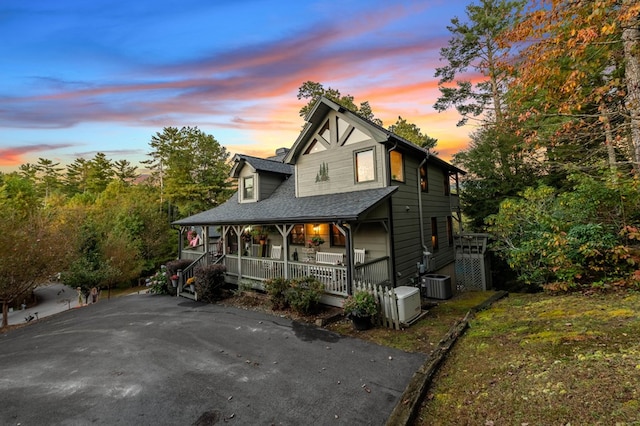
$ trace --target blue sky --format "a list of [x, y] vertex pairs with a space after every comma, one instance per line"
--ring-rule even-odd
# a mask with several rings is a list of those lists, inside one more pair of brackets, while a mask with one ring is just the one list
[[446, 27], [454, 16], [462, 17], [470, 0], [390, 1], [359, 0], [325, 1], [181, 0], [91, 0], [2, 0], [0, 10], [0, 171], [8, 172], [25, 163], [36, 163], [40, 157], [66, 164], [79, 157], [90, 158], [102, 151], [112, 160], [126, 159], [136, 165], [147, 156], [150, 138], [167, 126], [196, 126], [215, 137], [228, 151], [263, 156], [293, 144], [304, 122], [297, 112], [307, 102], [296, 98], [299, 86], [308, 79], [353, 95], [356, 102], [369, 101], [375, 114], [388, 127], [400, 116], [418, 125], [425, 134], [439, 139], [437, 150], [444, 159], [466, 146], [471, 128], [456, 128], [456, 111], [438, 114], [432, 107], [439, 95], [434, 69], [441, 65], [439, 51], [451, 37]]

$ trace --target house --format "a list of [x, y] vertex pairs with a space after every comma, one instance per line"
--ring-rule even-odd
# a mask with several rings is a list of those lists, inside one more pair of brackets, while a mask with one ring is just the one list
[[[228, 283], [249, 283], [258, 288], [263, 280], [278, 276], [290, 278], [313, 275], [325, 285], [324, 303], [340, 306], [342, 299], [352, 292], [353, 282], [383, 284], [390, 287], [416, 285], [419, 274], [429, 272], [450, 275], [454, 281], [454, 226], [459, 230], [460, 210], [458, 195], [458, 176], [464, 172], [421, 148], [328, 99], [321, 98], [306, 117], [307, 123], [292, 147], [277, 149], [276, 156], [266, 159], [237, 154], [230, 174], [237, 182], [237, 193], [219, 207], [173, 222], [181, 228], [181, 248], [185, 245], [184, 236], [187, 231], [196, 229], [205, 234], [213, 227], [218, 227], [221, 237], [220, 242], [214, 246], [205, 243], [196, 252], [191, 248], [181, 249], [181, 257], [190, 257], [197, 263], [217, 261], [226, 264]], [[202, 241], [209, 242], [204, 234]]]

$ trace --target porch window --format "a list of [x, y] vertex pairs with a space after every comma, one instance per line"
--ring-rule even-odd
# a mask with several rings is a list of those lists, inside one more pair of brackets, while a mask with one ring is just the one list
[[428, 192], [428, 184], [427, 167], [425, 163], [420, 169], [420, 187], [422, 192]]
[[289, 243], [291, 244], [300, 245], [304, 245], [305, 243], [305, 236], [304, 225], [302, 224], [296, 224], [292, 229], [289, 235]]
[[405, 181], [404, 173], [404, 169], [403, 154], [399, 152], [394, 150], [389, 153], [390, 157], [390, 162], [391, 176], [391, 180], [403, 182]]
[[433, 251], [437, 251], [439, 247], [438, 239], [437, 218], [435, 217], [431, 217], [431, 222], [432, 238], [431, 236], [432, 249]]
[[250, 177], [245, 177], [243, 180], [243, 200], [253, 200], [254, 198], [254, 177], [252, 176]]
[[375, 170], [374, 153], [373, 149], [368, 149], [368, 150], [356, 152], [355, 154], [356, 182], [361, 183], [359, 182], [375, 181]]
[[330, 241], [330, 245], [332, 246], [336, 246], [345, 247], [346, 245], [346, 240], [345, 236], [339, 229], [336, 225], [332, 224], [331, 226]]

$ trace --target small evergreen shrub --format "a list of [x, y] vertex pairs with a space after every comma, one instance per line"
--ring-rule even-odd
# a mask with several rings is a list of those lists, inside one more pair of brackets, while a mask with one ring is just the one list
[[194, 270], [195, 284], [196, 291], [199, 299], [208, 302], [213, 302], [220, 298], [221, 290], [225, 283], [225, 278], [226, 266], [219, 264], [213, 264], [200, 267]]
[[264, 281], [264, 288], [268, 295], [273, 309], [286, 309], [289, 305], [286, 296], [286, 292], [290, 286], [290, 281], [282, 277], [278, 277]]
[[296, 311], [303, 314], [307, 314], [311, 313], [317, 309], [319, 302], [324, 290], [323, 284], [313, 277], [305, 277], [300, 279], [290, 281], [289, 287], [285, 292], [285, 297], [289, 305]]

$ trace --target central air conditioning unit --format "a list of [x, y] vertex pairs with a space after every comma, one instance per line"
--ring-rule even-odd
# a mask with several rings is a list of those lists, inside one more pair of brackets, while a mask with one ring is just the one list
[[421, 277], [421, 287], [423, 287], [426, 297], [436, 299], [448, 299], [452, 297], [451, 277], [446, 275], [432, 274], [426, 274]]
[[397, 299], [399, 322], [406, 324], [418, 317], [421, 312], [421, 301], [419, 289], [414, 287], [405, 286], [401, 286], [394, 289]]

